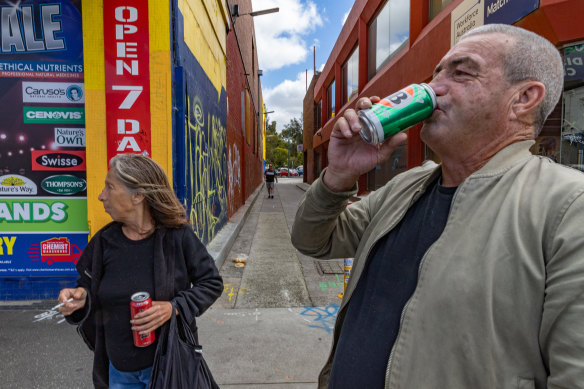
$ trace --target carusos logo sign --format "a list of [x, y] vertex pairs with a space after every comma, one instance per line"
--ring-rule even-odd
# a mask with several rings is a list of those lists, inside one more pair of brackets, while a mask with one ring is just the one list
[[85, 151], [55, 152], [34, 150], [32, 153], [32, 166], [33, 170], [64, 170], [73, 171], [71, 170], [81, 171], [85, 170]]

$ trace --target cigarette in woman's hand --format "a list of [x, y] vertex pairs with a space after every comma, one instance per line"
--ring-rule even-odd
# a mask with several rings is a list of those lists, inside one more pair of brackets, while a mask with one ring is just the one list
[[71, 302], [75, 299], [72, 298], [69, 298], [67, 301], [60, 303], [55, 306], [50, 310], [53, 310], [58, 309], [58, 308], [63, 306], [67, 303]]

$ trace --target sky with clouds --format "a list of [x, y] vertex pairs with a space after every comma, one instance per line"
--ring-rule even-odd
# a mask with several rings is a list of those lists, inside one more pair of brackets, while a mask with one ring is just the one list
[[328, 58], [354, 1], [347, 0], [252, 0], [253, 11], [279, 7], [279, 12], [254, 17], [259, 63], [259, 68], [263, 70], [262, 83], [262, 91], [267, 110], [275, 112], [268, 115], [268, 121], [277, 121], [277, 130], [281, 131], [292, 118], [302, 119], [302, 103], [306, 92], [306, 75], [311, 81], [313, 70], [313, 47], [316, 47], [316, 70], [322, 69]]

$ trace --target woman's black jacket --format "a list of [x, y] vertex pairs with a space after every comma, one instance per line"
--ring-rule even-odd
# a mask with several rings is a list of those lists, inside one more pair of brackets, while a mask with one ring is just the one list
[[[154, 233], [154, 301], [173, 301], [181, 306], [182, 312], [196, 335], [196, 324], [195, 317], [201, 315], [221, 295], [223, 288], [222, 279], [213, 259], [196, 236], [189, 225], [179, 228], [157, 228]], [[84, 250], [76, 267], [80, 276], [76, 286], [85, 288], [88, 292], [86, 306], [66, 318], [69, 323], [78, 325], [77, 330], [90, 349], [94, 351], [93, 380], [95, 388], [109, 388], [109, 360], [106, 352], [101, 308], [96, 298], [103, 271], [103, 238], [119, 229], [109, 229], [116, 222], [112, 222], [100, 230], [90, 241]]]

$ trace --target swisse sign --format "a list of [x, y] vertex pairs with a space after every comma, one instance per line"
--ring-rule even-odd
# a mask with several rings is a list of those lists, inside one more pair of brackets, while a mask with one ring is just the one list
[[22, 82], [23, 103], [44, 103], [67, 104], [80, 104], [84, 103], [84, 84], [82, 83], [45, 82]]
[[151, 154], [150, 118], [149, 42], [148, 0], [110, 0], [103, 3], [105, 80], [107, 143], [107, 152], [108, 160], [117, 154], [126, 153], [140, 153], [147, 156]]
[[85, 180], [71, 175], [57, 175], [45, 178], [41, 183], [41, 186], [43, 190], [49, 193], [57, 195], [71, 195], [76, 194], [85, 190], [87, 186]]
[[55, 151], [33, 150], [32, 152], [32, 170], [49, 171], [86, 171], [85, 155], [85, 151], [79, 151], [59, 152]]
[[44, 107], [24, 107], [23, 116], [24, 123], [29, 123], [33, 124], [40, 123], [71, 124], [85, 124], [84, 113], [84, 108], [66, 108]]

